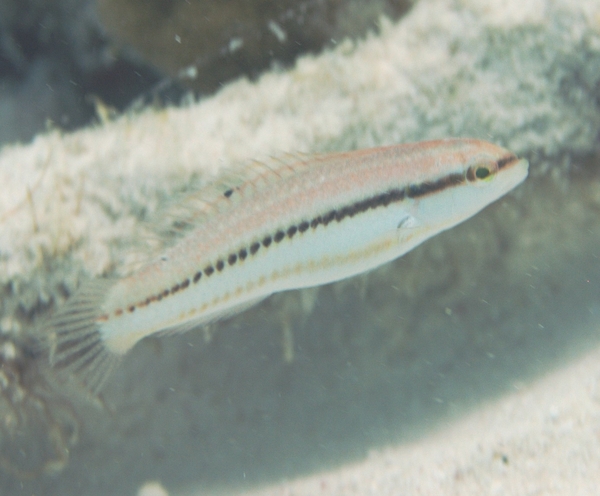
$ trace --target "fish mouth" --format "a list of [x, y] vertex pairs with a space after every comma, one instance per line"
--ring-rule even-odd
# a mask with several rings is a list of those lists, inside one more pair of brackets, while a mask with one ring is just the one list
[[528, 175], [529, 163], [527, 159], [522, 158], [520, 159], [515, 160], [517, 161], [513, 161], [512, 166], [522, 177], [520, 181], [519, 182], [523, 181]]
[[496, 163], [498, 170], [504, 172], [502, 173], [511, 178], [512, 188], [524, 181], [528, 174], [529, 163], [527, 159], [519, 158], [513, 154], [511, 154], [499, 159]]
[[497, 160], [496, 164], [497, 170], [496, 179], [493, 183], [495, 188], [494, 193], [490, 192], [490, 196], [488, 203], [495, 201], [511, 191], [523, 182], [527, 178], [529, 165], [527, 159], [517, 157], [511, 154], [510, 157], [506, 156]]

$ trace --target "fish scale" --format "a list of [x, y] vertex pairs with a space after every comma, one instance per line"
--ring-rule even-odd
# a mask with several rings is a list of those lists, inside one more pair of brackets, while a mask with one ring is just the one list
[[471, 139], [449, 139], [322, 155], [300, 155], [230, 171], [181, 202], [175, 210], [185, 227], [178, 236], [166, 236], [162, 251], [137, 270], [120, 279], [98, 279], [84, 284], [44, 326], [54, 367], [73, 373], [92, 394], [99, 391], [112, 367], [141, 339], [152, 334], [182, 332], [232, 315], [276, 292], [325, 284], [365, 272], [398, 257], [434, 235], [464, 221], [518, 185], [527, 175], [528, 163], [507, 150], [488, 142]]

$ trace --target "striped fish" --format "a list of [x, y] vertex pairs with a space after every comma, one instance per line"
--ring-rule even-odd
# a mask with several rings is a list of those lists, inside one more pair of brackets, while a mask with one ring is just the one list
[[120, 279], [100, 279], [84, 284], [44, 326], [52, 366], [72, 372], [89, 391], [98, 393], [112, 367], [141, 339], [152, 334], [181, 332], [238, 313], [275, 292], [324, 284], [365, 272], [400, 256], [432, 236], [462, 222], [521, 183], [527, 176], [529, 163], [505, 149], [483, 141], [468, 139], [450, 139], [315, 156], [300, 156], [273, 163], [252, 166], [241, 172], [230, 173], [189, 197], [181, 206], [181, 228], [165, 250], [128, 276]]

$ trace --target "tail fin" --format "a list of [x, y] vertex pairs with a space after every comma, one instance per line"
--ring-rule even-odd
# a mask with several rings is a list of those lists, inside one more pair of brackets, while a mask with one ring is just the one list
[[98, 279], [84, 284], [66, 303], [62, 308], [58, 309], [42, 329], [49, 351], [49, 357], [52, 367], [60, 372], [64, 372], [75, 377], [82, 386], [93, 395], [97, 395], [102, 387], [111, 371], [119, 361], [119, 356], [107, 348], [102, 335], [99, 329], [97, 320], [101, 313], [101, 305], [108, 291], [114, 282], [108, 279]]

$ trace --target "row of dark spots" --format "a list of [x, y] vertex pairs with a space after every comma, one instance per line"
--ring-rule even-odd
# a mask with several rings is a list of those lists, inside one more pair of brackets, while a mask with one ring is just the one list
[[226, 259], [219, 259], [214, 265], [209, 265], [194, 275], [193, 282], [197, 283], [203, 275], [210, 276], [216, 271], [220, 272], [224, 269], [226, 265], [232, 266], [236, 264], [238, 260], [243, 261], [250, 255], [256, 254], [261, 247], [267, 248], [273, 243], [279, 243], [286, 238], [292, 239], [297, 233], [304, 233], [310, 228], [314, 229], [321, 224], [326, 226], [333, 221], [341, 222], [345, 217], [352, 217], [361, 212], [403, 200], [405, 196], [405, 190], [399, 189], [392, 189], [390, 191], [350, 205], [338, 210], [332, 210], [323, 215], [315, 217], [310, 221], [303, 220], [297, 225], [293, 225], [284, 230], [279, 230], [272, 235], [267, 235], [259, 242], [254, 242], [248, 247], [241, 248], [237, 253], [230, 253]]
[[255, 255], [261, 247], [268, 248], [273, 242], [278, 243], [282, 241], [286, 236], [291, 239], [298, 231], [305, 232], [308, 228], [308, 222], [301, 222], [302, 227], [293, 225], [287, 231], [279, 230], [273, 235], [267, 235], [260, 241], [255, 241], [247, 247], [242, 248], [237, 252], [229, 254], [226, 260], [222, 259], [218, 260], [215, 265], [209, 265], [201, 271], [197, 272], [193, 279], [195, 283], [199, 281], [203, 274], [207, 276], [211, 276], [216, 271], [220, 272], [224, 269], [226, 265], [233, 266], [239, 261], [244, 261], [250, 256]]
[[[174, 294], [189, 287], [191, 282], [189, 278], [187, 278], [181, 282], [174, 285], [170, 288], [166, 289], [155, 295], [150, 296], [143, 301], [137, 303], [129, 306], [127, 309], [130, 312], [134, 312], [137, 307], [144, 307], [149, 305], [154, 302], [163, 300], [162, 299]], [[118, 316], [123, 314], [123, 309], [117, 309], [114, 314]]]
[[[340, 222], [348, 217], [353, 217], [360, 213], [396, 202], [402, 201], [406, 197], [413, 198], [436, 190], [457, 180], [453, 175], [434, 183], [426, 183], [404, 189], [393, 189], [389, 191], [349, 205], [337, 210], [333, 209], [308, 221], [304, 220], [297, 225], [293, 225], [285, 230], [279, 230], [272, 235], [267, 235], [260, 241], [253, 242], [249, 247], [242, 248], [236, 252], [229, 254], [226, 259], [220, 259], [214, 264], [207, 265], [204, 269], [197, 271], [191, 279], [186, 279], [182, 282], [153, 296], [138, 304], [129, 306], [128, 311], [133, 312], [138, 307], [146, 306], [178, 292], [189, 287], [190, 283], [198, 283], [204, 276], [209, 277], [215, 273], [223, 271], [226, 265], [233, 266], [239, 261], [243, 261], [250, 255], [255, 255], [261, 247], [267, 248], [273, 243], [279, 243], [286, 238], [292, 239], [297, 233], [304, 233], [310, 228], [314, 229], [321, 225], [325, 226], [334, 221]], [[114, 314], [121, 315], [123, 311], [119, 309]]]

